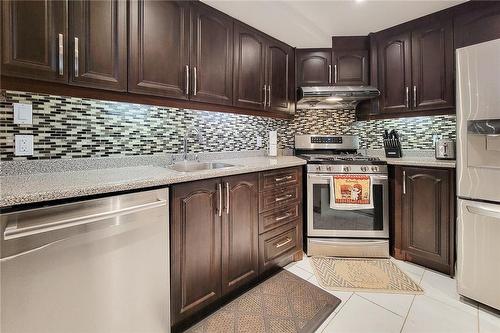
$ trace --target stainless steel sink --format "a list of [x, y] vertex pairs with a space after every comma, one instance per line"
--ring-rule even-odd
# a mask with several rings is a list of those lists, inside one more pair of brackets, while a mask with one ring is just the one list
[[181, 172], [190, 172], [210, 170], [228, 168], [236, 166], [232, 164], [219, 162], [180, 162], [169, 166], [170, 169]]

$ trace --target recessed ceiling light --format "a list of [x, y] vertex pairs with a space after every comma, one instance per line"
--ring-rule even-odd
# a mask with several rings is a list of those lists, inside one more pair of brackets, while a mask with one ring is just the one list
[[355, 2], [359, 3], [364, 1], [366, 0], [355, 0]]

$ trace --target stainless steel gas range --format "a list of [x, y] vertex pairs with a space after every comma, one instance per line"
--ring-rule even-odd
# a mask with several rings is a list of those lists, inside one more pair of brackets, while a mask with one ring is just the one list
[[[358, 147], [358, 138], [353, 136], [311, 135], [296, 135], [295, 140], [295, 155], [307, 160], [306, 172], [307, 184], [306, 200], [307, 204], [306, 235], [307, 239], [306, 248], [307, 255], [355, 257], [389, 257], [389, 235], [388, 216], [389, 212], [388, 175], [386, 162], [374, 157], [368, 157], [357, 153]], [[373, 208], [354, 208], [344, 209], [330, 207], [332, 180], [335, 175], [369, 176], [370, 186]]]

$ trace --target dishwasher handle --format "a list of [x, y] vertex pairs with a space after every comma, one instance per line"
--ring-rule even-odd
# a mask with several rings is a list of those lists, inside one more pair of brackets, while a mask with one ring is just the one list
[[71, 227], [88, 224], [123, 215], [130, 214], [146, 210], [164, 206], [168, 204], [168, 200], [159, 200], [156, 201], [138, 205], [116, 210], [112, 210], [104, 212], [60, 220], [53, 222], [26, 227], [18, 227], [18, 223], [12, 222], [7, 225], [4, 232], [4, 240], [10, 240], [52, 231], [59, 230]]

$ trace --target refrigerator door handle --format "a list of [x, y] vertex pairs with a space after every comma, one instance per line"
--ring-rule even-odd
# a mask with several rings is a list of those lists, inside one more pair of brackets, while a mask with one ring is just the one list
[[500, 210], [496, 210], [479, 206], [477, 206], [467, 205], [466, 207], [469, 212], [473, 214], [485, 216], [490, 217], [492, 217], [500, 220]]

